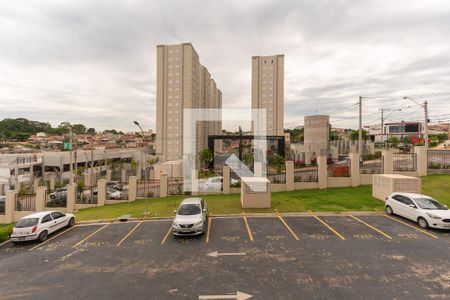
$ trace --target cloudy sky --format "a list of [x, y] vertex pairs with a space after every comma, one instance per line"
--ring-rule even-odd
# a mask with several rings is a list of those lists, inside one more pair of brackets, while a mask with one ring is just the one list
[[155, 128], [155, 96], [156, 44], [191, 42], [223, 92], [223, 107], [249, 107], [251, 94], [251, 55], [285, 54], [285, 127], [303, 125], [303, 115], [330, 113], [335, 127], [357, 127], [357, 110], [354, 105], [359, 95], [367, 97], [363, 107], [364, 125], [379, 123], [379, 108], [402, 108], [402, 112], [391, 112], [387, 120], [417, 120], [423, 116], [420, 107], [410, 100], [401, 100], [404, 95], [414, 96], [418, 101], [429, 100], [431, 121], [450, 120], [450, 4], [448, 0], [436, 1], [343, 1], [333, 0], [289, 1], [160, 1], [128, 0], [26, 1], [2, 1], [0, 9], [0, 119], [21, 117], [58, 124], [63, 121], [78, 122], [97, 129], [114, 128], [124, 130], [133, 130], [132, 120], [138, 120], [146, 128]]

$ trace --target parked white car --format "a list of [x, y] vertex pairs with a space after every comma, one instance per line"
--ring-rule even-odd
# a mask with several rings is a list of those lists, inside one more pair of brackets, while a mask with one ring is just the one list
[[[217, 176], [213, 177], [210, 177], [206, 180], [203, 179], [199, 180], [199, 191], [204, 192], [220, 192], [222, 189], [223, 181], [223, 177], [221, 176]], [[230, 179], [230, 184], [233, 185], [238, 183], [239, 181], [235, 179], [231, 178]]]
[[46, 212], [42, 212], [31, 214], [20, 219], [15, 225], [10, 239], [13, 243], [18, 242], [34, 240], [38, 240], [39, 242], [43, 242], [47, 239], [48, 235], [66, 226], [71, 227], [75, 225], [75, 215], [68, 213], [63, 213], [55, 211], [48, 211]]
[[428, 196], [420, 194], [408, 193], [402, 193], [399, 192], [390, 194], [386, 199], [385, 208], [388, 215], [396, 214], [404, 217], [416, 222], [420, 227], [425, 229], [430, 227], [444, 229], [450, 229], [450, 211], [447, 206]]

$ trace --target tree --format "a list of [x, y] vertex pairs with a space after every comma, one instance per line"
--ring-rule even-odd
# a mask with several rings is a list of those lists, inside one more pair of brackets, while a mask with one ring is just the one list
[[154, 158], [156, 159], [152, 159], [148, 160], [148, 164], [152, 167], [159, 161], [159, 157]]
[[95, 135], [96, 133], [95, 128], [90, 128], [88, 129], [87, 129], [86, 133], [89, 135]]
[[393, 136], [389, 137], [386, 141], [386, 142], [394, 145], [395, 146], [399, 144], [400, 142], [400, 141], [397, 137]]
[[285, 160], [281, 155], [277, 154], [275, 154], [273, 159], [269, 162], [273, 165], [274, 165], [277, 171], [277, 173], [281, 173], [282, 170], [285, 164]]
[[213, 159], [213, 154], [211, 150], [207, 148], [205, 148], [199, 152], [199, 156], [200, 164], [203, 166], [201, 167], [207, 168], [212, 161]]
[[[359, 138], [359, 130], [353, 130], [351, 133], [351, 138], [353, 141], [357, 141]], [[363, 140], [368, 140], [369, 136], [368, 137], [368, 132], [366, 130], [362, 130], [362, 136]]]
[[72, 127], [72, 132], [75, 134], [82, 134], [86, 133], [86, 126], [85, 126], [82, 124], [73, 124]]
[[136, 160], [132, 160], [130, 163], [130, 165], [132, 170], [136, 170], [138, 166], [138, 162]]
[[248, 152], [243, 155], [243, 161], [246, 166], [252, 166], [254, 162], [254, 157], [252, 153], [248, 153]]
[[303, 142], [304, 138], [304, 129], [302, 128], [296, 128], [292, 129], [285, 129], [285, 133], [289, 133], [290, 135], [291, 144], [292, 143], [296, 143]]
[[339, 137], [337, 133], [332, 131], [332, 127], [330, 123], [329, 126], [329, 141], [334, 141], [339, 140]]

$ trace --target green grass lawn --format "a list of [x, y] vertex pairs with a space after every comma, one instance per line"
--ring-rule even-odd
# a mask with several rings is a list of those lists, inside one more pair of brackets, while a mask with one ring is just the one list
[[5, 225], [0, 225], [0, 242], [2, 242], [8, 239], [9, 239], [10, 233], [11, 235], [12, 229], [14, 224], [3, 224]]
[[450, 175], [430, 175], [422, 178], [422, 192], [423, 194], [431, 196], [450, 207]]
[[[348, 211], [370, 211], [383, 208], [383, 203], [371, 197], [371, 186], [361, 186], [359, 187], [337, 188], [322, 190], [300, 190], [289, 192], [272, 193], [272, 208], [268, 209], [246, 209], [246, 212], [272, 212], [276, 209], [281, 212], [290, 212], [321, 211], [335, 212]], [[145, 200], [138, 200], [134, 202], [110, 205], [99, 208], [93, 208], [80, 210], [76, 215], [78, 221], [88, 220], [109, 219], [115, 218], [125, 214], [131, 214], [136, 217], [140, 217], [145, 209]], [[213, 214], [237, 214], [242, 213], [239, 194], [231, 194], [229, 195], [208, 195], [202, 196], [207, 200], [209, 211]], [[163, 199], [157, 198], [148, 200], [148, 206], [152, 216], [174, 216], [173, 212], [178, 206], [181, 200], [185, 198], [184, 196], [174, 196]]]

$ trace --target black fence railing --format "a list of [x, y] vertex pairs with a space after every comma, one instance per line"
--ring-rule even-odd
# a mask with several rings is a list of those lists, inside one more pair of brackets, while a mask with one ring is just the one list
[[133, 170], [126, 170], [126, 176], [125, 180], [128, 181], [129, 181], [129, 177], [132, 176], [136, 176], [137, 172], [137, 170], [135, 169], [131, 169]]
[[450, 150], [428, 150], [428, 159], [427, 166], [428, 164], [428, 169], [438, 169], [442, 170], [443, 169], [445, 170], [450, 169]]
[[4, 215], [5, 213], [6, 198], [5, 196], [1, 196], [0, 194], [0, 215]]
[[350, 171], [351, 161], [347, 158], [339, 160], [335, 159], [329, 159], [328, 162], [327, 171], [328, 177], [350, 177]]
[[360, 174], [382, 174], [384, 170], [383, 162], [383, 158], [376, 158], [378, 159], [369, 160], [361, 162], [360, 167]]
[[111, 180], [114, 181], [122, 181], [122, 173], [120, 169], [116, 169], [118, 170], [112, 170], [111, 175]]
[[286, 183], [286, 173], [282, 172], [281, 173], [273, 172], [269, 172], [269, 170], [266, 174], [267, 179], [272, 183]]
[[298, 169], [295, 169], [294, 174], [294, 182], [318, 182], [318, 167], [316, 166], [312, 166], [310, 167], [306, 167]]
[[417, 154], [415, 153], [394, 153], [393, 156], [393, 167], [394, 171], [416, 171], [417, 169]]
[[98, 190], [96, 186], [92, 187], [81, 187], [79, 186], [77, 190], [77, 194], [76, 201], [77, 204], [97, 204], [98, 202]]
[[56, 189], [54, 192], [50, 193], [46, 193], [45, 206], [46, 207], [67, 207], [67, 188], [62, 188], [60, 189]]
[[123, 183], [116, 181], [110, 181], [106, 183], [106, 200], [128, 200], [128, 192], [129, 187], [128, 183]]
[[15, 210], [18, 211], [35, 211], [36, 194], [18, 194], [16, 195], [15, 206]]
[[144, 180], [138, 180], [137, 187], [137, 197], [144, 198], [150, 198], [154, 197], [156, 198], [160, 196], [160, 180], [155, 179], [151, 179], [146, 181]]
[[182, 195], [183, 193], [183, 177], [168, 177], [167, 181], [168, 183], [168, 194], [171, 195]]

